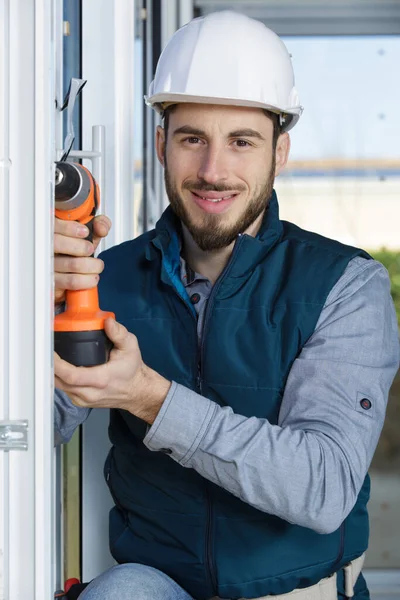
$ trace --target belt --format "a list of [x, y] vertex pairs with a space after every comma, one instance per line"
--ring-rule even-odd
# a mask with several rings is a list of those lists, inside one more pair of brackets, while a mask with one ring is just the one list
[[[296, 589], [288, 593], [277, 595], [269, 595], [251, 599], [255, 600], [337, 600], [337, 573], [323, 579], [316, 584], [306, 588]], [[363, 555], [344, 566], [345, 596], [351, 599], [354, 595], [354, 586], [361, 572], [365, 558], [365, 553]], [[215, 597], [210, 600], [223, 600]], [[240, 600], [247, 600], [243, 598]]]

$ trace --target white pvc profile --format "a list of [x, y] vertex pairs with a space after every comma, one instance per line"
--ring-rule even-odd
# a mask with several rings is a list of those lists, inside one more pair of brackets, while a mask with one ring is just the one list
[[[55, 584], [54, 589], [60, 589], [63, 587], [64, 561], [64, 536], [63, 501], [64, 497], [62, 483], [63, 480], [62, 471], [63, 470], [61, 449], [59, 445], [55, 451], [54, 478], [53, 482], [54, 496], [53, 512], [55, 524], [54, 541], [54, 578]], [[54, 69], [52, 69], [55, 86], [55, 90], [56, 108], [61, 107], [63, 103], [63, 55], [64, 29], [63, 0], [55, 0], [53, 9], [54, 37], [55, 44], [54, 53]], [[55, 160], [60, 160], [63, 153], [63, 119], [61, 113], [57, 111], [54, 124]]]
[[54, 573], [55, 551], [54, 544], [55, 534], [54, 488], [53, 479], [54, 475], [53, 406], [53, 320], [54, 313], [53, 292], [53, 241], [54, 187], [55, 135], [56, 112], [54, 107], [55, 91], [55, 59], [54, 30], [56, 25], [53, 20], [55, 4], [63, 5], [55, 0], [35, 0], [35, 96], [34, 199], [34, 319], [34, 330], [35, 422], [34, 445], [35, 459], [35, 587], [35, 598], [50, 598], [54, 593]]
[[171, 37], [179, 27], [179, 8], [180, 0], [164, 0], [161, 3], [161, 34], [162, 36], [161, 45], [162, 51]]
[[[10, 160], [9, 137], [9, 121], [10, 99], [8, 92], [10, 76], [10, 62], [9, 31], [10, 11], [9, 2], [0, 1], [0, 8], [0, 241], [1, 245], [0, 254], [0, 329], [2, 333], [0, 337], [0, 421], [8, 419], [9, 415], [8, 405], [9, 389], [8, 372], [9, 374], [8, 351], [9, 328], [8, 324], [9, 302], [8, 294], [9, 280], [9, 235], [8, 231], [9, 213], [9, 176]], [[8, 455], [0, 451], [0, 598], [9, 598], [9, 562], [8, 558], [9, 536], [8, 522], [9, 508], [9, 497], [7, 492], [9, 479], [9, 464]]]
[[[161, 4], [161, 47], [163, 50], [172, 36], [180, 26], [180, 0], [175, 0], [171, 1], [165, 0]], [[162, 213], [169, 204], [169, 201], [166, 193], [164, 181], [164, 171], [162, 166], [158, 160], [155, 153], [155, 149], [153, 149], [155, 164], [155, 176], [154, 187], [158, 210], [156, 217], [156, 221], [160, 217]], [[155, 132], [154, 130], [153, 139], [149, 142], [154, 146]]]
[[[145, 165], [146, 205], [145, 207], [146, 219], [144, 226], [144, 231], [154, 228], [160, 213], [159, 206], [159, 197], [157, 197], [157, 164], [158, 162], [154, 148], [155, 130], [160, 121], [159, 115], [145, 105], [144, 110], [144, 118], [146, 123], [147, 139], [147, 144], [145, 150], [146, 154], [145, 158], [146, 162]], [[143, 90], [146, 95], [148, 94], [148, 87], [154, 76], [153, 69], [153, 45], [152, 28], [153, 6], [152, 0], [147, 0], [146, 31], [146, 64], [142, 66], [146, 72], [147, 89]]]
[[[105, 2], [86, 0], [82, 4], [82, 77], [88, 81], [82, 92], [82, 151], [93, 149], [92, 126], [102, 126], [101, 135], [103, 184], [100, 189], [101, 199], [101, 212], [107, 214], [112, 222], [112, 228], [105, 242], [102, 246], [106, 248], [132, 238], [134, 234], [134, 128], [134, 89], [135, 81], [134, 58], [135, 24], [135, 2], [131, 0], [112, 0]], [[109, 447], [107, 431], [109, 410], [93, 410], [83, 428], [82, 449], [82, 576], [87, 582], [114, 563], [108, 549], [108, 513], [113, 504], [103, 477], [103, 466]], [[96, 164], [88, 163], [88, 168], [96, 168]]]
[[118, 242], [124, 241], [133, 237], [134, 225], [134, 137], [135, 133], [133, 125], [134, 121], [134, 78], [135, 74], [134, 63], [135, 19], [135, 4], [133, 0], [114, 0], [114, 99], [115, 103], [114, 116], [115, 135], [114, 154], [115, 189], [114, 194], [114, 215], [117, 225]]
[[[104, 126], [105, 135], [102, 140], [105, 151], [105, 164], [104, 187], [101, 191], [101, 210], [111, 218], [113, 225], [105, 243], [105, 248], [130, 238], [133, 232], [134, 172], [133, 122], [134, 118], [134, 48], [135, 4], [133, 0], [112, 0], [100, 3], [96, 0], [86, 0], [82, 4], [82, 77], [88, 81], [82, 92], [82, 151], [92, 149], [92, 126]], [[93, 166], [89, 162], [88, 169]]]
[[1, 376], [0, 419], [29, 421], [28, 451], [0, 451], [0, 524], [0, 555], [3, 561], [0, 579], [1, 598], [9, 600], [51, 598], [54, 592], [53, 573], [54, 554], [53, 479], [52, 304], [52, 242], [54, 131], [53, 46], [53, 0], [0, 0], [0, 236], [2, 245], [0, 263], [0, 346]]
[[179, 0], [179, 27], [183, 26], [193, 19], [194, 13], [194, 0]]

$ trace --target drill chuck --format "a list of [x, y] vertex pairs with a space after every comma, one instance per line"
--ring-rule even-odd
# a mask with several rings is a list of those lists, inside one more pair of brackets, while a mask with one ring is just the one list
[[55, 184], [55, 204], [56, 210], [72, 210], [82, 205], [90, 194], [91, 184], [90, 176], [87, 170], [82, 167], [78, 164], [63, 162], [56, 163]]

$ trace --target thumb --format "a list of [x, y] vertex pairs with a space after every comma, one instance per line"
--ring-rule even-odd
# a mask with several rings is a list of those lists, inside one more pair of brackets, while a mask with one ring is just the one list
[[94, 250], [96, 250], [101, 240], [108, 235], [109, 231], [111, 228], [111, 220], [105, 215], [99, 215], [95, 217], [93, 225], [93, 240]]
[[107, 336], [114, 345], [114, 348], [121, 350], [126, 350], [133, 349], [136, 344], [137, 344], [136, 337], [127, 330], [123, 325], [112, 318], [106, 318], [104, 325], [105, 332]]
[[94, 220], [94, 233], [96, 236], [101, 238], [107, 236], [111, 228], [111, 220], [105, 215], [97, 215]]

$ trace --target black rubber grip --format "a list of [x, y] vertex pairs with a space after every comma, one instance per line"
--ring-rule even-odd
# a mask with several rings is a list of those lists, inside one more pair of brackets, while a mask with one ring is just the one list
[[[89, 233], [87, 237], [85, 239], [93, 243], [94, 229], [94, 218], [92, 218], [89, 222], [85, 223], [86, 227], [89, 229]], [[94, 252], [91, 256], [93, 257], [94, 256]]]
[[108, 361], [110, 352], [113, 346], [112, 342], [107, 337], [104, 330], [94, 330], [92, 331], [62, 332], [58, 331], [54, 332], [54, 348], [58, 355], [64, 360], [76, 366], [82, 366], [89, 367], [104, 364]]

